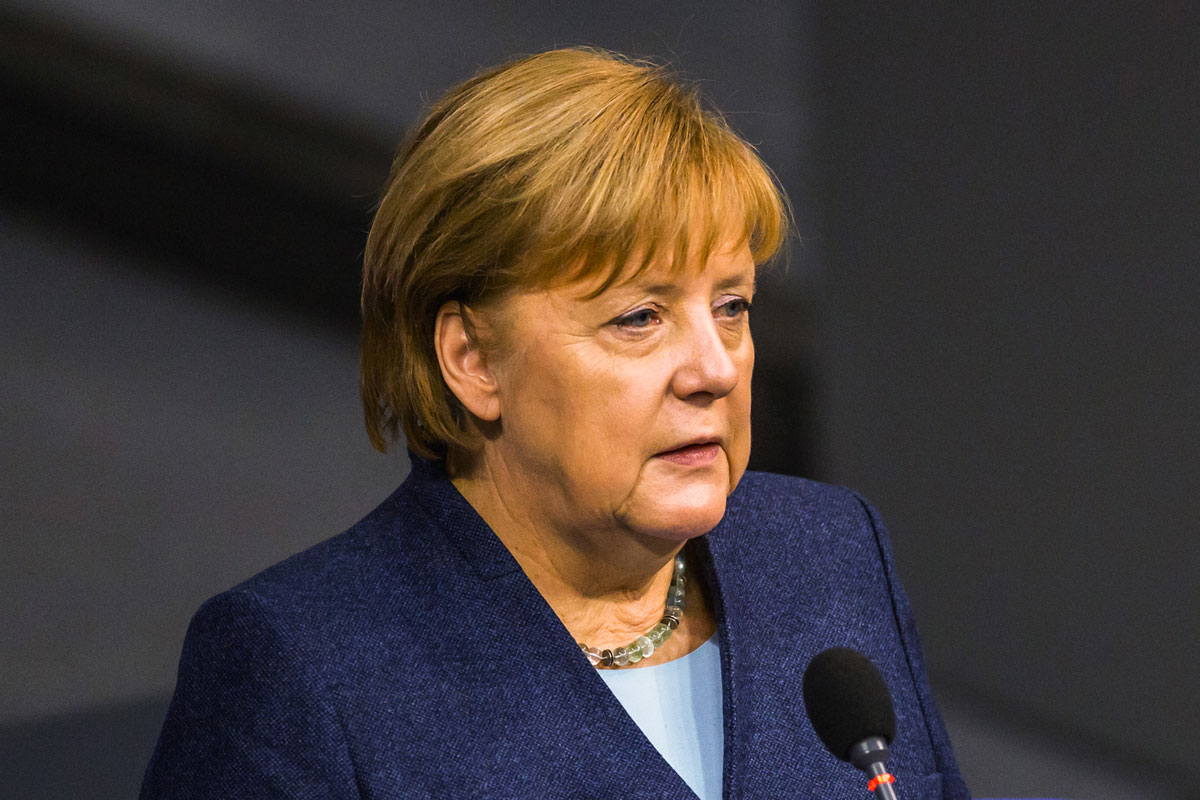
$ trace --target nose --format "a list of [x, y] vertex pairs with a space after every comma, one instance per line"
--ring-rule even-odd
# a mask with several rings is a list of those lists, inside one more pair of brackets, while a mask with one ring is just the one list
[[703, 319], [699, 319], [679, 331], [679, 358], [672, 380], [672, 390], [678, 398], [694, 401], [707, 401], [728, 395], [736, 386], [739, 379], [739, 362], [747, 356], [740, 351], [753, 345], [741, 339], [750, 335], [743, 331], [735, 341], [726, 341], [711, 314], [705, 314]]

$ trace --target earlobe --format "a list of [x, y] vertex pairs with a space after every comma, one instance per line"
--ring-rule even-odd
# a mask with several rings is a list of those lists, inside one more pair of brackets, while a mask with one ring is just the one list
[[500, 398], [494, 375], [483, 352], [471, 333], [479, 326], [473, 323], [472, 312], [468, 307], [456, 301], [449, 301], [440, 308], [435, 319], [434, 343], [443, 377], [452, 392], [468, 412], [483, 421], [494, 422], [500, 418]]

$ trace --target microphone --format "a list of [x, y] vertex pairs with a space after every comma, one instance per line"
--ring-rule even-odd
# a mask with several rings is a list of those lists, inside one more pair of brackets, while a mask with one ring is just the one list
[[867, 790], [882, 800], [897, 800], [893, 787], [894, 778], [886, 769], [889, 747], [895, 735], [895, 717], [889, 691], [881, 675], [867, 657], [852, 649], [839, 647], [824, 650], [812, 659], [803, 675], [803, 699], [812, 726], [823, 743], [840, 760], [849, 762], [870, 776]]

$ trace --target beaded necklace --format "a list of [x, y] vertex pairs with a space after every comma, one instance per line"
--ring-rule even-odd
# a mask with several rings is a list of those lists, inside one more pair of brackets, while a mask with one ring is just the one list
[[592, 666], [610, 668], [635, 664], [652, 655], [671, 635], [679, 625], [683, 615], [686, 583], [685, 564], [682, 555], [677, 555], [674, 560], [673, 576], [667, 593], [666, 606], [662, 619], [646, 633], [624, 647], [619, 647], [614, 650], [589, 647], [581, 642], [577, 643]]

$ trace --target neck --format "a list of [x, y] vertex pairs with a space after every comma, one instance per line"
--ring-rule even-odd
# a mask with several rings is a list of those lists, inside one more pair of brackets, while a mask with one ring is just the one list
[[[545, 505], [510, 486], [496, 470], [489, 469], [481, 458], [468, 468], [456, 464], [451, 481], [497, 535], [576, 641], [593, 646], [613, 648], [626, 645], [643, 634], [662, 618], [665, 598], [672, 577], [674, 559], [683, 543], [642, 535], [616, 525], [568, 525], [552, 517]], [[682, 626], [653, 664], [688, 653], [709, 637], [715, 628], [697, 581], [688, 586], [688, 609]]]

